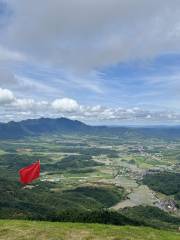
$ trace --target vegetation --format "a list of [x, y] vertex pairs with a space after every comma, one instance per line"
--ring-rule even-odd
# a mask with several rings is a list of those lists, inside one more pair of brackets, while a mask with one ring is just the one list
[[167, 240], [179, 240], [180, 234], [176, 232], [162, 230], [158, 230], [147, 227], [143, 227], [123, 226], [119, 227], [110, 225], [90, 224], [70, 223], [51, 223], [47, 222], [23, 221], [14, 221], [4, 220], [0, 222], [0, 240], [8, 239], [15, 240], [27, 240], [25, 239], [40, 240], [60, 239], [67, 240], [72, 239], [76, 240], [80, 239], [85, 240], [85, 239], [94, 240], [102, 240], [106, 239], [108, 240], [112, 239], [121, 240]]
[[27, 219], [25, 218], [40, 219], [52, 219], [52, 216], [58, 216], [60, 211], [61, 212], [64, 210], [75, 210], [74, 213], [76, 215], [78, 210], [84, 211], [87, 210], [101, 209], [103, 208], [110, 207], [121, 199], [123, 195], [123, 190], [120, 191], [119, 189], [112, 187], [104, 188], [106, 187], [83, 187], [71, 190], [53, 191], [52, 190], [55, 185], [54, 183], [38, 183], [38, 185], [32, 185], [33, 189], [25, 189], [21, 187], [19, 182], [13, 181], [15, 180], [0, 178], [0, 190], [1, 194], [0, 203], [1, 207], [0, 212], [0, 218], [20, 218]]
[[130, 208], [126, 208], [121, 211], [121, 213], [133, 220], [137, 222], [140, 222], [146, 225], [157, 228], [173, 228], [177, 230], [180, 224], [180, 219], [169, 214], [156, 207], [148, 206], [138, 206], [136, 207]]
[[77, 169], [87, 168], [91, 167], [104, 165], [93, 160], [92, 161], [92, 157], [88, 155], [71, 155], [66, 157], [65, 157], [60, 161], [57, 162], [53, 164], [46, 164], [42, 165], [42, 170], [49, 170], [47, 171], [57, 170], [64, 171], [62, 170]]
[[164, 172], [162, 173], [146, 175], [144, 177], [143, 182], [154, 190], [160, 192], [161, 192], [167, 195], [176, 194], [178, 194], [180, 191], [180, 173], [172, 173]]
[[121, 200], [123, 196], [123, 190], [118, 189], [110, 187], [103, 188], [97, 187], [78, 187], [80, 188], [75, 188], [77, 189], [66, 191], [73, 194], [83, 195], [85, 199], [86, 197], [91, 198], [95, 197], [97, 201], [104, 205], [104, 207], [110, 207], [112, 206]]

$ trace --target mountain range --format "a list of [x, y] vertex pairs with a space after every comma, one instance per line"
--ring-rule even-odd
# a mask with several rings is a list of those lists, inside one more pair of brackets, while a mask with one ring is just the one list
[[31, 136], [37, 136], [45, 134], [85, 134], [109, 136], [110, 135], [122, 137], [145, 137], [168, 138], [172, 139], [180, 137], [180, 126], [165, 126], [143, 127], [130, 127], [118, 126], [114, 127], [106, 126], [91, 126], [84, 123], [76, 120], [72, 120], [65, 118], [58, 118], [54, 119], [50, 118], [40, 118], [38, 119], [30, 119], [17, 122], [13, 121], [6, 123], [0, 123], [0, 139], [13, 139], [26, 137]]

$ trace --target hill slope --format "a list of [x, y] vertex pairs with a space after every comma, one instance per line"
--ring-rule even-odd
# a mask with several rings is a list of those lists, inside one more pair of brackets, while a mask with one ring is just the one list
[[176, 240], [180, 239], [180, 234], [176, 232], [172, 232], [168, 231], [158, 230], [146, 227], [133, 227], [128, 226], [118, 227], [109, 225], [91, 224], [62, 223], [40, 222], [5, 220], [0, 220], [0, 240], [8, 239], [9, 240], [45, 240], [70, 240], [68, 239], [77, 240], [92, 240], [90, 239], [99, 240], [105, 239], [118, 240], [165, 240]]

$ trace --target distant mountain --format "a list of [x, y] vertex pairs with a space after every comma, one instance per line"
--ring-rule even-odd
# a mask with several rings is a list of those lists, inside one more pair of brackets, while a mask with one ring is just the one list
[[122, 137], [131, 138], [142, 137], [147, 138], [151, 137], [162, 138], [168, 138], [172, 139], [176, 138], [180, 138], [180, 127], [178, 126], [173, 127], [169, 126], [149, 127], [119, 127], [97, 126], [93, 126], [87, 125], [81, 122], [76, 120], [72, 120], [65, 118], [58, 118], [54, 119], [48, 118], [41, 118], [39, 119], [30, 119], [18, 122], [13, 121], [6, 123], [0, 123], [0, 139], [14, 139], [26, 137], [31, 136], [38, 136], [44, 134], [87, 134], [108, 136], [111, 135]]
[[12, 122], [4, 123], [0, 123], [0, 138], [19, 138], [29, 136], [37, 136], [42, 134], [59, 133], [77, 133], [86, 131], [86, 130], [90, 127], [85, 124], [79, 121], [75, 120], [75, 121], [65, 118], [59, 118], [55, 119], [47, 118], [42, 118], [38, 119], [30, 119], [18, 122], [10, 121]]

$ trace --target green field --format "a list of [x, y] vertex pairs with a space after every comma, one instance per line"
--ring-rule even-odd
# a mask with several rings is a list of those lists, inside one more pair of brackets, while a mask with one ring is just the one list
[[108, 225], [92, 224], [63, 223], [54, 223], [44, 222], [26, 221], [4, 220], [0, 220], [0, 239], [3, 240], [65, 240], [92, 240], [105, 240], [103, 239], [112, 240], [180, 240], [180, 234], [176, 232], [172, 232], [163, 230], [158, 230], [147, 227], [138, 227], [126, 226], [120, 227]]

